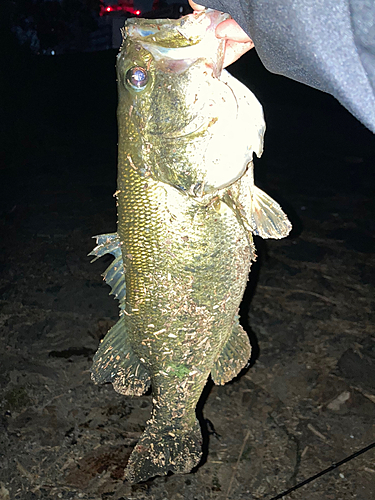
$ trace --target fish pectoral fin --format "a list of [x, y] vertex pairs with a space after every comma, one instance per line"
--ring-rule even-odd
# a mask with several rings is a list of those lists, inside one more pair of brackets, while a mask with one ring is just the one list
[[244, 206], [240, 204], [238, 199], [238, 195], [233, 195], [230, 190], [226, 190], [222, 196], [221, 199], [233, 212], [238, 222], [244, 229], [248, 242], [252, 261], [256, 261], [257, 256], [252, 234], [254, 228], [252, 223]]
[[202, 440], [200, 427], [197, 419], [192, 426], [184, 427], [175, 423], [172, 418], [168, 423], [160, 422], [154, 416], [149, 422], [143, 434], [131, 454], [125, 470], [124, 478], [131, 483], [141, 482], [158, 475], [166, 475], [170, 471], [179, 474], [189, 473], [194, 467], [198, 465], [202, 455]]
[[251, 355], [251, 346], [248, 336], [242, 327], [239, 322], [239, 318], [236, 314], [231, 334], [220, 355], [211, 371], [211, 376], [215, 384], [222, 385], [230, 381], [245, 367], [249, 360]]
[[139, 396], [145, 393], [150, 386], [150, 377], [149, 373], [138, 357], [136, 356], [128, 342], [125, 318], [123, 315], [114, 326], [109, 331], [101, 343], [93, 359], [91, 379], [97, 384], [111, 382], [115, 390], [121, 394]]
[[115, 259], [106, 270], [103, 275], [106, 282], [111, 288], [113, 290], [109, 293], [113, 295], [120, 301], [120, 309], [124, 309], [125, 305], [126, 289], [124, 270], [120, 241], [117, 233], [111, 233], [95, 236], [97, 245], [89, 255], [93, 255], [96, 257], [91, 261], [93, 262], [107, 253], [114, 255]]
[[268, 238], [279, 239], [286, 237], [293, 227], [279, 204], [263, 191], [254, 185], [252, 187], [252, 212], [251, 216], [253, 224], [253, 234], [254, 234], [266, 239]]

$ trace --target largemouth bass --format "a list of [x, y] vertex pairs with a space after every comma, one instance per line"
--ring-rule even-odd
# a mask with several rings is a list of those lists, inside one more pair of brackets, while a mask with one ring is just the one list
[[123, 43], [117, 60], [119, 145], [118, 154], [118, 186], [117, 190], [118, 224], [116, 233], [97, 236], [97, 245], [91, 254], [99, 257], [109, 252], [116, 257], [103, 276], [120, 303], [120, 319], [103, 340], [94, 358], [92, 377], [96, 383], [112, 382], [114, 389], [123, 395], [142, 395], [151, 385], [153, 401], [152, 417], [132, 453], [125, 471], [125, 478], [134, 483], [168, 472], [186, 473], [199, 463], [201, 456], [201, 432], [195, 413], [195, 407], [210, 374], [215, 384], [224, 384], [236, 376], [249, 360], [251, 349], [248, 337], [239, 322], [238, 311], [255, 253], [253, 234], [268, 238], [282, 238], [290, 232], [291, 225], [279, 205], [254, 185], [252, 157], [262, 153], [265, 126], [261, 106], [249, 90], [222, 68], [224, 44], [215, 37], [215, 26], [229, 16], [216, 11], [209, 10], [175, 20], [130, 19], [125, 23]]

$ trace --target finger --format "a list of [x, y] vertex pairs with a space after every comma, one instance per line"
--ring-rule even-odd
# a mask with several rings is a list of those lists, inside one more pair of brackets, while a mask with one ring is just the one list
[[254, 47], [254, 43], [250, 40], [251, 41], [241, 43], [237, 42], [233, 42], [232, 40], [227, 40], [226, 42], [224, 60], [223, 66], [224, 68], [228, 66], [240, 58], [241, 56]]
[[227, 19], [219, 24], [216, 29], [216, 36], [219, 38], [223, 38], [231, 40], [238, 42], [247, 42], [251, 41], [250, 37], [246, 34], [244, 30], [237, 24], [237, 22], [232, 19]]
[[191, 0], [188, 0], [191, 7], [194, 11], [201, 11], [205, 10], [205, 7], [199, 4], [197, 4]]

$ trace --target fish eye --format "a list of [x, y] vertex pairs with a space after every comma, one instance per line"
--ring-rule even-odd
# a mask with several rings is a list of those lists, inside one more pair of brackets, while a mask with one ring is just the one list
[[148, 74], [147, 70], [141, 67], [137, 66], [132, 68], [131, 68], [127, 71], [126, 76], [126, 82], [132, 87], [136, 90], [140, 90], [144, 88], [146, 85], [148, 81]]

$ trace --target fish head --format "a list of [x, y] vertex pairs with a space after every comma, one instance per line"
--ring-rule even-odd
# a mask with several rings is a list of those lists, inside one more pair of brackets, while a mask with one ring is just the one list
[[127, 158], [133, 168], [141, 174], [169, 184], [192, 196], [200, 196], [217, 191], [233, 183], [244, 174], [254, 152], [262, 148], [252, 144], [246, 133], [248, 115], [239, 109], [241, 100], [226, 79], [222, 80], [225, 42], [215, 36], [216, 25], [230, 17], [220, 12], [208, 9], [176, 20], [131, 19], [126, 22], [123, 33], [124, 39], [117, 61], [119, 100], [118, 112], [119, 132], [119, 154]]

